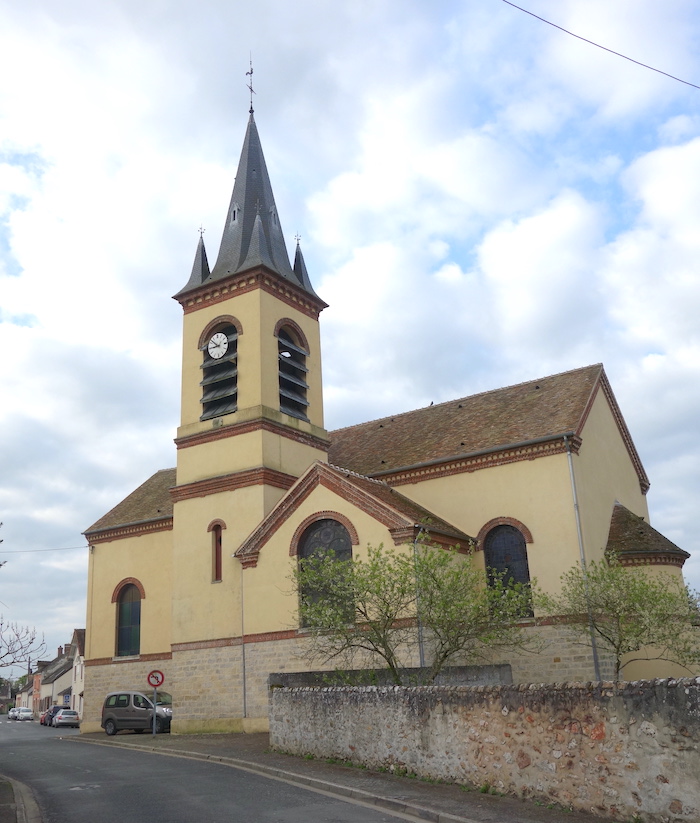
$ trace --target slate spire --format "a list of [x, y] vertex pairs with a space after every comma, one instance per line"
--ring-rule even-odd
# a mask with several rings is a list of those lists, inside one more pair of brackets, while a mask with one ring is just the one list
[[254, 117], [251, 111], [217, 261], [211, 273], [211, 279], [216, 280], [258, 265], [264, 265], [297, 285], [301, 285], [291, 267], [280, 223], [269, 177]]

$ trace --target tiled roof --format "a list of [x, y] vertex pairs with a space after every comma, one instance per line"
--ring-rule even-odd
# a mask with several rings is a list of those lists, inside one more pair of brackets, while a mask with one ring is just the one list
[[371, 475], [436, 460], [474, 453], [570, 432], [578, 432], [584, 420], [592, 396], [603, 373], [602, 365], [599, 364], [435, 405], [331, 432], [330, 462], [364, 475]]
[[168, 490], [176, 484], [176, 469], [160, 470], [86, 530], [85, 535], [125, 525], [172, 518], [173, 510], [173, 504]]
[[666, 565], [681, 565], [691, 556], [687, 552], [681, 549], [654, 528], [641, 517], [617, 502], [613, 511], [606, 550], [617, 554], [623, 564], [638, 564], [652, 563]]

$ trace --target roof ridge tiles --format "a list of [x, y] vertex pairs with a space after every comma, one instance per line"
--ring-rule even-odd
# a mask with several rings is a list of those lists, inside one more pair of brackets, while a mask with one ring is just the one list
[[430, 409], [438, 409], [457, 404], [464, 401], [471, 400], [493, 394], [519, 388], [530, 384], [562, 377], [579, 372], [584, 372], [590, 369], [598, 368], [602, 371], [604, 367], [602, 363], [595, 363], [590, 365], [567, 370], [554, 374], [523, 381], [506, 386], [491, 389], [425, 406], [421, 406], [414, 409], [387, 415], [370, 420], [353, 424], [330, 431], [330, 435], [358, 427], [364, 427], [390, 419], [393, 423], [395, 418], [404, 417], [422, 411]]

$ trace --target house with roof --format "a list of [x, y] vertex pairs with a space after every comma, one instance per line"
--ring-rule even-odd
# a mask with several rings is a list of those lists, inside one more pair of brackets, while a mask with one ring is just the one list
[[[98, 730], [103, 695], [118, 688], [146, 687], [147, 674], [154, 669], [164, 674], [164, 688], [174, 694], [174, 732], [266, 729], [269, 674], [308, 669], [302, 654], [307, 639], [290, 578], [295, 562], [329, 545], [345, 556], [363, 557], [369, 544], [410, 548], [422, 534], [436, 546], [475, 546], [469, 560], [483, 570], [495, 568], [524, 583], [535, 577], [543, 588], [555, 592], [561, 575], [578, 562], [601, 559], [607, 549], [619, 551], [623, 563], [665, 569], [679, 575], [687, 554], [650, 527], [646, 496], [650, 483], [602, 365], [596, 364], [416, 410], [398, 410], [395, 415], [330, 432], [324, 426], [319, 316], [326, 305], [313, 289], [298, 242], [293, 263], [289, 259], [255, 120], [251, 110], [218, 256], [212, 269], [200, 236], [189, 280], [175, 296], [183, 311], [181, 418], [176, 438], [176, 467], [160, 470], [86, 530], [89, 548], [83, 731]], [[593, 658], [574, 643], [565, 626], [553, 621], [537, 629], [546, 641], [542, 652], [508, 657], [515, 682], [593, 680], [596, 674]], [[635, 675], [656, 674], [651, 663]], [[601, 676], [610, 672], [609, 661], [601, 660]]]

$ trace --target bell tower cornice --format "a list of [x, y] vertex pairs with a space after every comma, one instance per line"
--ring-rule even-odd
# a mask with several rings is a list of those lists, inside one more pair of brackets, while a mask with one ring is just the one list
[[263, 265], [248, 270], [227, 276], [218, 280], [205, 283], [173, 296], [181, 305], [185, 314], [228, 300], [235, 296], [257, 289], [261, 289], [275, 296], [283, 302], [314, 319], [318, 319], [321, 311], [328, 305], [316, 295], [280, 276]]

